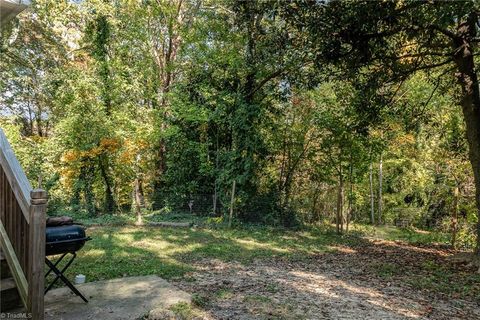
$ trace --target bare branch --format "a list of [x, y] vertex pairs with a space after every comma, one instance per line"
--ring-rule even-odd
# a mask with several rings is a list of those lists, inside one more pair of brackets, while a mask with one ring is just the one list
[[273, 79], [282, 74], [285, 69], [286, 68], [280, 68], [266, 77], [259, 83], [257, 85], [248, 95], [250, 98], [269, 81]]

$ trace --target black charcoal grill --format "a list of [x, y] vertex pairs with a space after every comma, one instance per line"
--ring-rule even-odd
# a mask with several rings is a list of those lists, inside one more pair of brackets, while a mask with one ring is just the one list
[[64, 225], [66, 226], [46, 227], [46, 256], [68, 253], [74, 253], [79, 250], [84, 246], [85, 242], [91, 239], [90, 237], [86, 237], [85, 228], [79, 225]]
[[[72, 263], [76, 257], [76, 252], [82, 248], [87, 240], [91, 240], [91, 238], [86, 236], [85, 229], [83, 226], [73, 224], [50, 227], [46, 227], [46, 256], [45, 261], [49, 269], [45, 276], [46, 277], [53, 272], [55, 273], [55, 277], [45, 290], [46, 294], [60, 278], [72, 291], [86, 302], [89, 302], [64, 275], [64, 273]], [[61, 261], [70, 254], [69, 260], [61, 270], [57, 268]], [[54, 255], [62, 255], [54, 263], [47, 257]]]

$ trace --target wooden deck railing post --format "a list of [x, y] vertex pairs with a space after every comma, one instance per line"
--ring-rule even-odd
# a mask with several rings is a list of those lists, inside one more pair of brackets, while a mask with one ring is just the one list
[[44, 274], [45, 248], [46, 209], [47, 207], [47, 191], [40, 189], [35, 189], [30, 192], [31, 200], [29, 220], [29, 262], [28, 283], [28, 308], [33, 320], [44, 320]]

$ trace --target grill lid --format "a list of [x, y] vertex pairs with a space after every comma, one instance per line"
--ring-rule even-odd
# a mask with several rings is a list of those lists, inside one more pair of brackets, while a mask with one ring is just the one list
[[90, 240], [90, 238], [86, 236], [84, 227], [79, 225], [64, 225], [66, 226], [48, 227], [46, 229], [46, 255], [51, 255], [65, 253], [69, 252], [73, 253], [81, 249], [84, 245], [86, 241]]

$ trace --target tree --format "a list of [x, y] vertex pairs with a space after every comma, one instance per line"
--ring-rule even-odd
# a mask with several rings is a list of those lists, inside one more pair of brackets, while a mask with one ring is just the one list
[[[106, 117], [111, 117], [114, 99], [113, 95], [113, 84], [111, 74], [110, 59], [109, 55], [110, 47], [110, 34], [111, 32], [110, 21], [104, 13], [98, 13], [95, 18], [90, 21], [87, 27], [85, 41], [90, 50], [90, 54], [96, 63], [95, 66], [101, 85], [101, 97], [103, 102]], [[113, 184], [111, 176], [111, 160], [103, 153], [98, 160], [101, 175], [104, 181], [105, 187], [105, 192], [104, 209], [106, 213], [113, 213], [116, 209], [117, 205], [114, 196]], [[101, 11], [112, 9], [108, 6]]]
[[325, 83], [317, 89], [314, 94], [314, 100], [317, 105], [315, 119], [315, 125], [318, 127], [320, 140], [319, 151], [322, 155], [323, 160], [316, 165], [321, 166], [321, 170], [332, 171], [326, 176], [336, 176], [338, 190], [337, 195], [336, 219], [337, 233], [341, 233], [344, 231], [345, 215], [345, 182], [349, 173], [352, 175], [348, 180], [353, 183], [353, 167], [358, 175], [362, 176], [366, 171], [368, 156], [368, 149], [367, 138], [361, 130], [355, 110], [355, 101], [357, 97], [356, 91], [345, 82], [341, 83]]
[[[476, 188], [477, 218], [480, 214], [480, 127], [480, 95], [475, 67], [475, 55], [478, 48], [477, 29], [479, 14], [477, 3], [473, 1], [446, 2], [438, 1], [406, 1], [401, 3], [393, 1], [380, 2], [360, 1], [354, 2], [336, 1], [324, 3], [320, 2], [312, 3], [296, 2], [297, 11], [288, 13], [298, 18], [290, 20], [296, 25], [308, 30], [313, 46], [312, 50], [317, 66], [321, 67], [323, 62], [328, 61], [336, 63], [351, 76], [357, 73], [358, 85], [387, 102], [388, 86], [392, 84], [402, 82], [418, 71], [423, 70], [431, 71], [440, 68], [451, 75], [456, 77], [459, 85], [459, 103], [462, 107], [469, 147], [469, 155], [474, 175]], [[387, 103], [364, 105], [365, 110], [373, 119], [379, 114], [378, 107], [389, 105]], [[476, 253], [480, 256], [480, 219], [477, 221], [477, 246]]]

